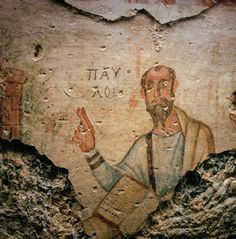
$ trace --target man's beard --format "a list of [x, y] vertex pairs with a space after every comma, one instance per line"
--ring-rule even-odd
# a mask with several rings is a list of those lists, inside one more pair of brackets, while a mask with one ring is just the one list
[[152, 118], [154, 125], [155, 126], [157, 126], [159, 123], [163, 126], [161, 127], [165, 127], [165, 121], [171, 113], [173, 106], [173, 101], [170, 101], [163, 97], [161, 97], [159, 102], [157, 103], [153, 102], [153, 103], [146, 104], [146, 109], [150, 114]]

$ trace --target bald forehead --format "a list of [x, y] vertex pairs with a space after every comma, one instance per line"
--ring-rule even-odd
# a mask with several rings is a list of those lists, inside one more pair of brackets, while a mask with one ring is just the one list
[[171, 74], [169, 69], [166, 67], [162, 67], [158, 69], [158, 70], [154, 68], [152, 68], [147, 72], [146, 76], [146, 80], [160, 80], [164, 79], [167, 80], [171, 80], [172, 78], [172, 74]]
[[145, 72], [141, 79], [141, 86], [144, 88], [147, 82], [148, 81], [153, 81], [155, 80], [157, 82], [164, 79], [169, 81], [170, 79], [172, 82], [172, 87], [174, 82], [174, 81], [176, 77], [175, 72], [172, 68], [164, 66], [156, 66], [151, 68]]

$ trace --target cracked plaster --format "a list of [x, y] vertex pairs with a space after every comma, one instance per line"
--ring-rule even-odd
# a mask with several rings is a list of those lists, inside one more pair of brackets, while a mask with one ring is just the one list
[[178, 21], [178, 20], [196, 16], [203, 12], [211, 6], [215, 5], [217, 1], [209, 1], [205, 4], [198, 0], [186, 1], [187, 0], [168, 1], [152, 0], [125, 0], [119, 1], [118, 5], [116, 0], [98, 0], [100, 1], [93, 0], [88, 2], [83, 0], [65, 0], [65, 2], [79, 10], [81, 10], [87, 13], [101, 17], [103, 19], [110, 21], [115, 21], [124, 18], [129, 18], [137, 15], [139, 11], [144, 11], [152, 17], [161, 24], [165, 24], [171, 22]]

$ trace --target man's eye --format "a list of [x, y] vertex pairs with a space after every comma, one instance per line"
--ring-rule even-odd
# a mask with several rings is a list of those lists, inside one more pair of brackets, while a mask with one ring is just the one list
[[163, 81], [161, 85], [162, 88], [167, 88], [165, 87], [169, 84], [168, 83], [167, 81]]
[[153, 90], [151, 89], [153, 88], [152, 85], [147, 85], [146, 90], [147, 91]]

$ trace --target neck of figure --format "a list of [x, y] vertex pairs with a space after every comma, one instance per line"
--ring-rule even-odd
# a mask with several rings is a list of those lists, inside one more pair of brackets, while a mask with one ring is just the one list
[[165, 120], [162, 124], [160, 121], [159, 121], [156, 126], [155, 124], [152, 132], [155, 134], [166, 136], [171, 135], [173, 134], [181, 131], [181, 128], [176, 111], [174, 107], [173, 108], [170, 114]]

